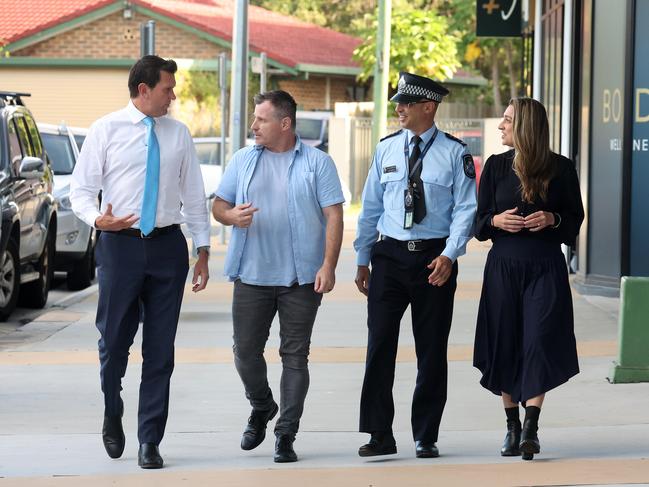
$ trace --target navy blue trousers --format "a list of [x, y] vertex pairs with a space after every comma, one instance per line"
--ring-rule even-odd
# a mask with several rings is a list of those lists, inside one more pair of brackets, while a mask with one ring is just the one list
[[96, 320], [96, 325], [100, 333], [99, 348], [101, 385], [104, 396], [106, 416], [117, 416], [123, 413], [123, 405], [120, 397], [121, 383], [127, 368], [129, 352], [139, 325], [140, 303], [144, 311], [142, 342], [142, 369], [139, 399], [138, 422], [138, 442], [159, 444], [164, 434], [168, 412], [170, 381], [174, 366], [174, 343], [185, 283], [188, 271], [188, 254], [186, 240], [179, 229], [150, 239], [146, 239], [106, 232], [101, 233], [96, 250], [96, 258], [98, 266], [99, 298]]
[[444, 285], [439, 287], [430, 285], [427, 280], [432, 271], [426, 267], [444, 248], [443, 242], [436, 248], [419, 252], [411, 252], [392, 241], [386, 240], [377, 242], [372, 251], [372, 269], [369, 286], [368, 305], [368, 343], [365, 374], [361, 397], [359, 431], [370, 433], [391, 430], [394, 415], [393, 388], [400, 322], [407, 307], [411, 306], [412, 323], [417, 359], [417, 377], [412, 403], [411, 422], [414, 441], [437, 441], [440, 423], [447, 396], [447, 344], [451, 324], [457, 275], [457, 263], [453, 264], [452, 274]]

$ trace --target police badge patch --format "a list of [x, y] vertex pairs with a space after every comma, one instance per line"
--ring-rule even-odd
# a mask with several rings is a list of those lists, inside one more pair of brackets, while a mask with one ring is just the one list
[[471, 154], [465, 154], [463, 157], [463, 169], [466, 176], [472, 179], [475, 179], [476, 175], [474, 163], [473, 159]]

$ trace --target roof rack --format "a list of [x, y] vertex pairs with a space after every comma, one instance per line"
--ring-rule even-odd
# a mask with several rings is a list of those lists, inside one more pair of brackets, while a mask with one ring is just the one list
[[0, 107], [8, 105], [12, 105], [16, 106], [18, 105], [25, 106], [21, 98], [21, 97], [30, 96], [32, 95], [30, 93], [14, 92], [4, 91], [0, 91]]

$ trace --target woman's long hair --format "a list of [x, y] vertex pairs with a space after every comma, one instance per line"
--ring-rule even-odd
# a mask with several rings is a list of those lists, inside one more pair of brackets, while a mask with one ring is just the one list
[[542, 201], [546, 200], [549, 183], [556, 171], [552, 161], [549, 144], [549, 126], [545, 107], [539, 102], [530, 98], [513, 98], [509, 103], [514, 108], [513, 127], [513, 140], [515, 152], [513, 168], [521, 183], [521, 194], [524, 202], [532, 203], [539, 196]]

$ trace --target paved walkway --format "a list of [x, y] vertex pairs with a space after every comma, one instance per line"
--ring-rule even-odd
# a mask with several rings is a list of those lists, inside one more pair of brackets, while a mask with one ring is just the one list
[[[548, 395], [540, 420], [542, 453], [532, 462], [498, 456], [505, 423], [499, 399], [478, 386], [479, 374], [470, 364], [483, 265], [489, 245], [472, 241], [467, 255], [462, 258], [449, 351], [449, 396], [439, 441], [440, 459], [416, 460], [408, 419], [416, 368], [409, 317], [403, 320], [395, 385], [397, 455], [372, 460], [362, 459], [355, 452], [368, 436], [357, 433], [358, 407], [366, 338], [366, 307], [353, 282], [355, 267], [351, 242], [354, 225], [348, 225], [334, 292], [325, 297], [314, 330], [311, 361], [311, 387], [295, 448], [301, 461], [286, 466], [272, 463], [273, 434], [256, 450], [246, 453], [237, 446], [250, 410], [232, 362], [230, 302], [231, 286], [221, 276], [225, 249], [218, 244], [210, 262], [212, 278], [205, 293], [186, 293], [177, 340], [177, 366], [173, 377], [169, 424], [161, 449], [167, 468], [150, 473], [137, 468], [136, 416], [140, 355], [135, 345], [124, 385], [126, 449], [120, 460], [108, 459], [101, 443], [102, 398], [99, 388], [94, 315], [97, 293], [90, 291], [65, 306], [55, 307], [23, 327], [0, 336], [0, 486], [106, 486], [111, 485], [204, 486], [504, 486], [613, 485], [649, 485], [649, 384], [611, 385], [605, 380], [616, 353], [617, 299], [574, 296], [581, 374]], [[267, 352], [271, 385], [277, 392], [280, 372], [276, 325]]]

